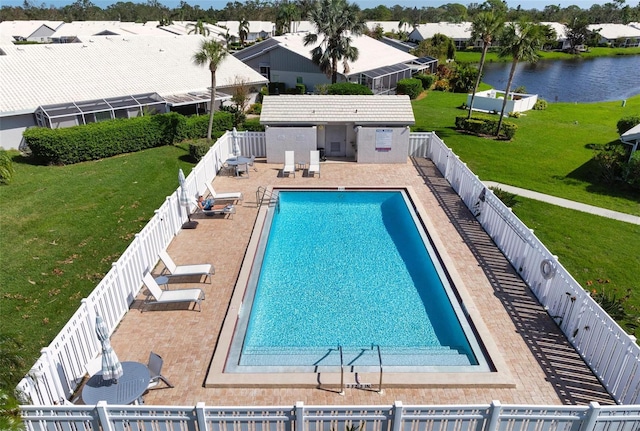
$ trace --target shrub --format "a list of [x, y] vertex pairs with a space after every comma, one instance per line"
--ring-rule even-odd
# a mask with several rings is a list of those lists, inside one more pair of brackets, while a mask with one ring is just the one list
[[548, 104], [547, 101], [541, 98], [538, 98], [533, 108], [535, 110], [543, 110], [547, 109]]
[[617, 130], [619, 135], [621, 135], [632, 128], [640, 123], [640, 115], [636, 115], [632, 116], [626, 117], [620, 119], [617, 124]]
[[420, 94], [423, 90], [422, 83], [419, 79], [413, 78], [409, 78], [407, 79], [402, 79], [397, 82], [397, 94], [403, 94], [407, 95], [412, 99], [416, 99]]
[[13, 162], [8, 152], [4, 149], [0, 149], [0, 184], [9, 184], [13, 179], [14, 171]]
[[252, 131], [262, 132], [265, 131], [265, 126], [261, 124], [260, 123], [259, 119], [255, 118], [256, 119], [249, 119], [244, 122], [241, 126], [241, 130]]
[[606, 184], [612, 184], [618, 179], [622, 178], [623, 170], [626, 165], [626, 152], [621, 143], [614, 144], [608, 144], [601, 148], [596, 154], [594, 158], [599, 170], [598, 174], [601, 180]]
[[306, 87], [305, 85], [301, 83], [297, 83], [295, 89], [296, 87], [296, 94], [305, 94], [306, 92]]
[[503, 202], [507, 207], [512, 208], [516, 206], [518, 202], [517, 199], [517, 195], [503, 190], [497, 187], [490, 187], [495, 196]]
[[209, 150], [215, 141], [213, 139], [210, 141], [206, 139], [198, 139], [189, 143], [189, 153], [192, 158], [195, 162], [199, 162], [206, 154]]
[[438, 91], [442, 91], [446, 92], [450, 89], [449, 85], [449, 81], [445, 79], [440, 79], [436, 81], [434, 85], [434, 89]]
[[422, 88], [425, 90], [429, 90], [432, 86], [434, 83], [436, 79], [435, 75], [431, 74], [418, 74], [413, 77], [420, 80], [422, 84]]
[[373, 92], [367, 86], [360, 84], [348, 82], [342, 82], [330, 85], [327, 90], [327, 94], [332, 95], [373, 95]]
[[449, 79], [449, 85], [454, 93], [467, 93], [473, 91], [474, 85], [479, 72], [477, 68], [467, 64], [459, 64], [455, 67], [453, 75]]
[[640, 189], [640, 151], [635, 151], [628, 163], [623, 168], [623, 177], [624, 181], [634, 188]]
[[255, 103], [251, 105], [247, 111], [248, 115], [249, 114], [259, 115], [261, 112], [262, 104], [260, 103]]
[[[456, 117], [455, 124], [456, 128], [477, 135], [495, 135], [496, 129], [497, 131], [498, 120], [493, 118], [483, 118], [473, 117], [468, 119], [464, 116], [462, 117]], [[518, 127], [515, 124], [507, 122], [503, 122], [501, 130], [501, 136], [505, 139], [510, 140], [514, 137]]]

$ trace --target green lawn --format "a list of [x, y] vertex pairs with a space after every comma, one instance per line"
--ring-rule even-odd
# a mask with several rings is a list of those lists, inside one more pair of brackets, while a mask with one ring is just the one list
[[39, 166], [30, 164], [17, 155], [14, 159], [15, 176], [12, 185], [0, 187], [0, 219], [2, 250], [0, 257], [0, 313], [2, 317], [1, 334], [15, 337], [24, 344], [23, 356], [30, 367], [38, 356], [40, 348], [47, 346], [78, 307], [81, 299], [88, 295], [122, 253], [164, 200], [178, 185], [177, 171], [181, 167], [187, 174], [192, 164], [188, 162], [188, 151], [180, 147], [167, 146], [112, 158], [67, 166]]
[[[593, 47], [595, 48], [590, 48], [588, 52], [584, 52], [579, 55], [579, 58], [588, 58], [603, 57], [625, 55], [640, 55], [640, 47], [620, 48]], [[455, 55], [455, 61], [463, 63], [480, 63], [481, 52], [477, 51], [466, 50], [464, 51], [457, 51]], [[559, 60], [576, 59], [576, 55], [553, 51], [539, 51], [540, 60]], [[496, 50], [492, 50], [487, 53], [486, 62], [510, 62], [511, 58], [499, 58]]]
[[640, 95], [628, 99], [625, 107], [619, 102], [611, 102], [584, 104], [564, 103], [550, 103], [547, 109], [542, 111], [528, 111], [524, 117], [507, 119], [519, 126], [516, 136], [512, 141], [500, 141], [467, 135], [456, 132], [453, 127], [453, 117], [466, 115], [466, 111], [458, 108], [466, 101], [466, 95], [431, 91], [423, 99], [413, 102], [416, 125], [413, 129], [434, 130], [481, 179], [499, 182], [635, 215], [640, 215], [640, 194], [636, 191], [620, 191], [608, 186], [600, 185], [592, 172], [591, 160], [595, 152], [588, 147], [593, 144], [603, 144], [617, 140], [616, 123], [620, 118], [640, 113]]

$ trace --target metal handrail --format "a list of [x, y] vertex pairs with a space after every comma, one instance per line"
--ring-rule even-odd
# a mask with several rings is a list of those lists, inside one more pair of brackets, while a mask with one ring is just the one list
[[343, 395], [345, 394], [344, 383], [344, 369], [343, 352], [342, 347], [343, 346], [339, 345], [338, 346], [340, 357], [341, 378], [340, 391], [339, 395]]
[[279, 195], [273, 192], [262, 186], [259, 186], [256, 192], [256, 196], [257, 208], [261, 207], [264, 201], [265, 197], [269, 196], [269, 203], [274, 199], [279, 212]]
[[378, 393], [383, 394], [382, 384], [383, 376], [383, 370], [381, 353], [380, 346], [376, 345], [378, 355], [379, 363], [380, 376], [379, 380]]

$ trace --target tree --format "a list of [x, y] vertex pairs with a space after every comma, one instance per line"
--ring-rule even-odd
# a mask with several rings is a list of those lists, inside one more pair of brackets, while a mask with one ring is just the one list
[[285, 1], [279, 5], [277, 12], [276, 21], [276, 30], [278, 34], [282, 34], [294, 31], [292, 28], [292, 22], [299, 21], [301, 16], [297, 7], [295, 4], [288, 1]]
[[474, 100], [482, 77], [482, 70], [483, 70], [487, 52], [493, 41], [496, 37], [504, 24], [503, 16], [499, 13], [492, 11], [485, 11], [478, 14], [472, 23], [472, 29], [471, 36], [472, 40], [480, 39], [482, 42], [482, 50], [478, 73], [471, 98], [467, 120], [471, 117]]
[[189, 23], [185, 26], [190, 30], [188, 30], [188, 34], [199, 34], [205, 36], [209, 36], [210, 32], [209, 28], [206, 26], [204, 21], [199, 19], [194, 23]]
[[579, 47], [585, 44], [589, 33], [588, 27], [589, 23], [588, 19], [580, 17], [574, 17], [570, 24], [565, 24], [567, 41], [569, 42], [569, 52], [572, 54], [579, 54]]
[[501, 47], [499, 54], [501, 58], [512, 56], [512, 65], [510, 71], [499, 120], [495, 136], [499, 136], [503, 120], [509, 93], [517, 65], [519, 61], [536, 62], [539, 57], [537, 52], [541, 47], [544, 40], [544, 33], [542, 27], [527, 21], [522, 20], [515, 23], [509, 23], [503, 32], [500, 43]]
[[366, 32], [366, 26], [359, 16], [359, 7], [355, 4], [350, 4], [345, 0], [318, 0], [309, 15], [309, 19], [315, 27], [316, 33], [305, 34], [304, 41], [305, 46], [316, 44], [320, 38], [320, 44], [311, 50], [313, 63], [319, 66], [324, 73], [331, 77], [332, 84], [337, 83], [338, 62], [342, 61], [344, 73], [349, 73], [348, 62], [357, 60], [359, 54], [357, 48], [351, 45], [351, 36], [358, 36]]
[[222, 62], [228, 53], [222, 45], [217, 41], [212, 39], [210, 40], [204, 40], [201, 45], [200, 50], [193, 55], [193, 61], [196, 65], [203, 66], [208, 66], [211, 73], [211, 89], [210, 114], [207, 136], [207, 140], [211, 140], [212, 131], [215, 108], [216, 86], [216, 72], [218, 67]]
[[249, 21], [243, 16], [240, 21], [239, 24], [239, 28], [238, 33], [240, 41], [241, 46], [245, 47], [245, 41], [247, 40], [249, 32], [250, 26]]

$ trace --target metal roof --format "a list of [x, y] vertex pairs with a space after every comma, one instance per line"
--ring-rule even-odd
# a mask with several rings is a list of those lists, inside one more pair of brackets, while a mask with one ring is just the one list
[[264, 96], [260, 119], [261, 123], [267, 125], [311, 125], [333, 123], [353, 123], [357, 125], [408, 125], [416, 123], [409, 97], [405, 95], [378, 95], [374, 96], [336, 95], [282, 95], [278, 96]]
[[[14, 115], [15, 113], [34, 112], [38, 106], [65, 103], [72, 101], [102, 99], [131, 94], [158, 93], [161, 97], [207, 90], [211, 84], [211, 75], [208, 68], [195, 65], [192, 60], [193, 54], [199, 50], [203, 37], [193, 36], [123, 36], [93, 37], [92, 42], [80, 43], [33, 45], [0, 45], [0, 49], [5, 52], [0, 59], [0, 116]], [[236, 87], [239, 79], [250, 86], [265, 85], [267, 79], [229, 54], [220, 65], [216, 73], [217, 89]]]

